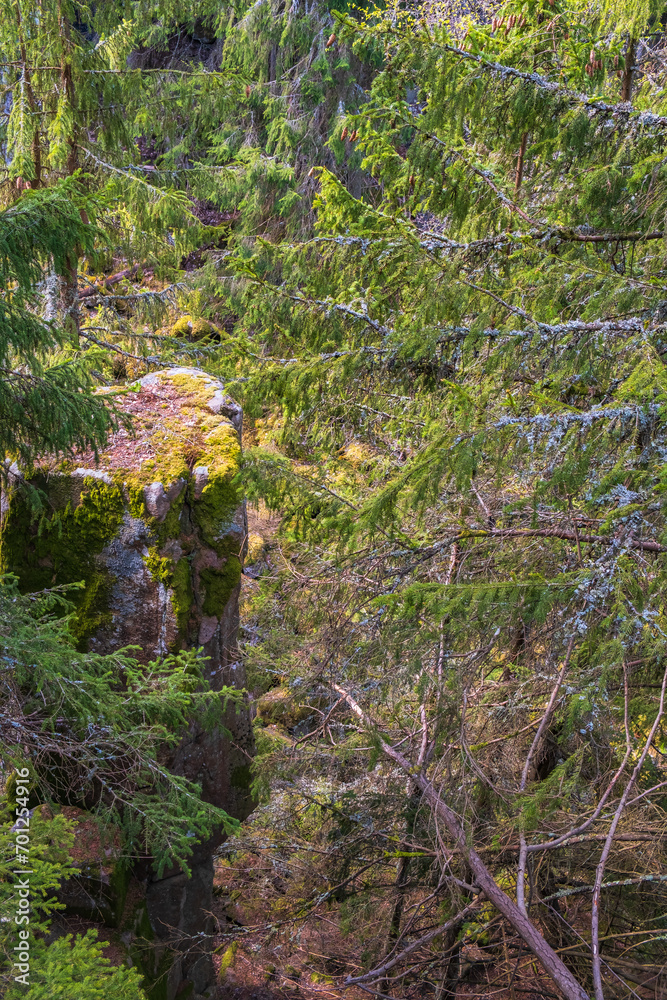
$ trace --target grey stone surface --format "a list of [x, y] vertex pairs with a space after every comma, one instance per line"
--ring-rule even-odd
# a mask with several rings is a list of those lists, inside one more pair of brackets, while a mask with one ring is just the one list
[[[123, 397], [137, 419], [135, 437], [120, 430], [97, 465], [93, 456], [77, 456], [74, 469], [50, 468], [45, 473], [51, 504], [57, 509], [76, 508], [92, 481], [112, 490], [122, 483], [123, 509], [118, 528], [94, 558], [94, 574], [106, 581], [106, 605], [95, 629], [85, 640], [89, 649], [105, 653], [128, 645], [141, 646], [140, 658], [147, 661], [181, 648], [202, 646], [208, 659], [204, 672], [212, 688], [243, 688], [245, 679], [237, 648], [240, 578], [247, 528], [245, 505], [241, 502], [226, 507], [219, 497], [235, 496], [231, 483], [238, 465], [242, 413], [240, 407], [225, 395], [222, 383], [196, 369], [179, 368], [151, 374], [140, 380], [141, 391]], [[210, 923], [213, 879], [212, 852], [225, 836], [221, 830], [206, 843], [196, 845], [191, 861], [191, 876], [173, 870], [158, 880], [148, 864], [134, 874], [145, 881], [145, 907], [157, 943], [150, 962], [164, 979], [166, 1000], [173, 1000], [184, 987], [191, 986], [193, 997], [205, 997], [213, 984], [213, 966], [206, 944]], [[248, 787], [248, 767], [254, 749], [248, 708], [229, 704], [222, 728], [206, 732], [195, 718], [167, 764], [172, 771], [200, 784], [204, 799], [243, 819], [253, 808]], [[91, 869], [86, 878], [70, 883], [64, 894], [72, 910], [109, 923], [112, 901], [100, 869]], [[177, 570], [187, 566], [188, 590], [177, 586]], [[6, 517], [12, 500], [3, 493], [2, 516]], [[195, 448], [201, 448], [202, 462], [189, 461]], [[129, 943], [136, 941], [136, 932], [123, 930]]]

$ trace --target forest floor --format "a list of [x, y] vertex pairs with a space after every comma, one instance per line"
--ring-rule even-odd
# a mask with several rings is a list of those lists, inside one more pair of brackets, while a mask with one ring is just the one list
[[[519, 940], [504, 936], [502, 950], [496, 941], [488, 950], [473, 944], [462, 947], [459, 981], [451, 984], [447, 993], [425, 977], [419, 979], [371, 984], [367, 989], [343, 986], [344, 976], [352, 970], [363, 971], [364, 953], [368, 943], [346, 925], [344, 908], [332, 902], [310, 911], [306, 918], [277, 919], [292, 894], [289, 871], [284, 878], [272, 872], [269, 858], [252, 849], [234, 855], [231, 863], [216, 865], [215, 886], [216, 902], [214, 912], [220, 930], [214, 959], [219, 985], [216, 1000], [369, 1000], [373, 997], [400, 1000], [421, 1000], [428, 997], [440, 1000], [482, 1000], [559, 1000], [549, 980], [535, 969], [533, 957], [524, 955]], [[379, 923], [388, 923], [389, 911], [377, 914]]]

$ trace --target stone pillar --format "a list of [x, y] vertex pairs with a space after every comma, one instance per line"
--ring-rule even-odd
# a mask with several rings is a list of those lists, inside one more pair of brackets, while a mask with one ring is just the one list
[[[133, 386], [108, 392], [133, 425], [117, 432], [97, 460], [93, 454], [78, 455], [71, 461], [40, 460], [30, 474], [30, 484], [41, 492], [44, 510], [36, 522], [17, 469], [13, 470], [13, 482], [3, 496], [0, 530], [0, 571], [16, 573], [26, 591], [82, 580], [85, 588], [73, 595], [77, 607], [73, 628], [80, 648], [105, 653], [131, 644], [142, 647], [135, 655], [144, 662], [180, 649], [202, 647], [208, 658], [205, 672], [212, 687], [244, 687], [243, 667], [237, 655], [238, 599], [247, 532], [245, 509], [235, 477], [239, 469], [242, 412], [218, 380], [197, 369], [175, 368], [149, 374]], [[231, 738], [222, 731], [204, 732], [195, 719], [169, 763], [174, 772], [201, 783], [204, 799], [243, 819], [252, 809], [249, 787], [249, 765], [253, 749], [249, 712], [230, 707], [224, 721]], [[212, 851], [223, 839], [222, 833], [194, 850], [191, 879], [174, 870], [158, 881], [148, 874], [145, 905], [156, 942], [168, 944], [174, 931], [186, 947], [193, 935], [209, 929], [204, 914], [212, 902]], [[172, 1000], [185, 981], [192, 986], [192, 998], [203, 997], [212, 986], [212, 962], [205, 953], [191, 953], [166, 968], [162, 952], [160, 998]]]

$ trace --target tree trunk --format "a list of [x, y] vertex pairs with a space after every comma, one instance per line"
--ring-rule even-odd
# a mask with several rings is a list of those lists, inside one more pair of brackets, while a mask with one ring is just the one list
[[525, 156], [526, 148], [527, 144], [528, 132], [523, 132], [517, 162], [515, 181], [515, 195], [518, 195], [521, 187], [523, 177]]
[[74, 347], [79, 347], [80, 320], [78, 286], [78, 258], [73, 252], [67, 259], [66, 270], [58, 276], [58, 305], [63, 327], [70, 341]]
[[[74, 347], [79, 347], [80, 319], [78, 285], [78, 252], [73, 251], [68, 258], [65, 270], [59, 277], [59, 298], [64, 328]], [[69, 149], [66, 164], [66, 174], [72, 176], [78, 168], [78, 147], [76, 133], [76, 118], [75, 114], [76, 98], [71, 65], [68, 55], [71, 48], [71, 27], [67, 17], [59, 8], [63, 42], [60, 67], [61, 84], [65, 92], [73, 114], [73, 128], [68, 140]], [[86, 224], [88, 220], [82, 210], [82, 219]]]
[[631, 102], [634, 62], [636, 47], [636, 39], [630, 38], [627, 45], [625, 57], [625, 67], [623, 73], [622, 79], [621, 102]]

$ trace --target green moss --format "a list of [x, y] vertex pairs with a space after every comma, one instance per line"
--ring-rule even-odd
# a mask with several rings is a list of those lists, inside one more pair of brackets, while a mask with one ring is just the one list
[[[1, 822], [9, 822], [10, 826], [15, 822], [15, 812], [17, 804], [16, 799], [16, 786], [18, 781], [16, 771], [13, 770], [6, 779], [4, 794], [0, 800], [0, 815], [2, 818]], [[28, 808], [33, 809], [37, 807], [40, 803], [40, 797], [38, 789], [31, 784], [29, 788]]]
[[122, 925], [123, 930], [130, 931], [139, 939], [145, 943], [152, 942], [155, 936], [149, 919], [146, 900], [142, 899], [130, 912], [128, 919]]
[[154, 447], [157, 457], [154, 461], [144, 463], [140, 469], [124, 472], [124, 477], [129, 489], [133, 490], [135, 494], [145, 486], [155, 482], [162, 482], [166, 487], [180, 478], [187, 481], [190, 475], [187, 456], [185, 453], [187, 449], [182, 437], [182, 424], [171, 421], [156, 429], [146, 428], [150, 433], [152, 446]]
[[178, 389], [182, 395], [182, 410], [178, 417], [151, 416], [144, 419], [137, 418], [137, 436], [149, 435], [155, 458], [143, 464], [140, 469], [124, 473], [130, 492], [143, 504], [139, 491], [143, 486], [159, 481], [166, 486], [181, 478], [187, 482], [191, 477], [191, 470], [197, 465], [209, 468], [209, 479], [213, 481], [220, 477], [232, 479], [238, 470], [240, 459], [240, 447], [237, 432], [229, 421], [210, 411], [208, 404], [216, 390], [209, 376], [182, 372], [164, 372], [160, 377], [164, 384]]
[[239, 581], [241, 576], [241, 564], [239, 559], [231, 556], [222, 570], [209, 568], [202, 570], [200, 576], [205, 592], [203, 607], [204, 615], [220, 616]]
[[176, 616], [179, 634], [185, 640], [194, 598], [192, 584], [192, 578], [189, 560], [184, 556], [177, 563], [173, 571], [171, 584], [172, 588], [171, 600]]
[[224, 980], [227, 972], [234, 962], [238, 947], [238, 942], [232, 942], [224, 952], [222, 956], [220, 967], [220, 979]]
[[225, 543], [225, 538], [232, 524], [234, 515], [241, 501], [240, 493], [237, 487], [231, 482], [231, 478], [224, 478], [220, 477], [207, 484], [201, 495], [193, 504], [193, 518], [199, 529], [202, 537], [207, 544], [219, 551], [221, 555], [226, 553], [220, 550], [220, 545]]
[[199, 464], [208, 466], [210, 478], [214, 479], [220, 476], [227, 477], [233, 477], [239, 470], [241, 451], [237, 432], [230, 422], [223, 421], [217, 424], [205, 437], [204, 448]]
[[43, 475], [37, 475], [33, 483], [48, 497], [51, 509], [37, 517], [29, 502], [27, 491], [20, 487], [15, 487], [10, 496], [9, 505], [0, 533], [0, 572], [17, 574], [22, 592], [30, 592], [57, 585], [83, 581], [85, 589], [70, 596], [77, 608], [71, 628], [82, 648], [90, 636], [106, 618], [112, 577], [98, 570], [95, 558], [117, 533], [122, 522], [124, 503], [123, 492], [119, 486], [88, 477], [84, 479], [78, 496], [78, 483], [66, 477], [57, 477], [47, 481]]
[[170, 587], [172, 582], [174, 567], [173, 559], [166, 557], [161, 557], [157, 547], [151, 547], [148, 551], [148, 555], [143, 557], [143, 559], [152, 577], [159, 582], [163, 583], [165, 587]]
[[110, 886], [113, 902], [114, 927], [119, 927], [123, 916], [128, 891], [131, 877], [131, 871], [129, 866], [121, 861], [116, 863], [110, 875]]
[[[140, 949], [136, 947], [132, 949], [132, 956], [143, 978], [142, 985], [148, 1000], [168, 1000], [170, 993], [169, 988], [169, 973], [174, 963], [176, 957], [173, 952], [167, 949], [162, 955], [159, 962], [155, 963], [154, 945]], [[179, 993], [179, 997], [187, 995]]]
[[193, 516], [207, 544], [216, 547], [227, 533], [232, 523], [234, 515], [242, 499], [240, 490], [235, 480], [240, 464], [240, 448], [236, 431], [231, 424], [221, 423], [205, 438], [205, 449], [198, 461], [198, 465], [208, 467], [208, 481], [200, 496], [193, 504]]
[[216, 327], [208, 321], [202, 318], [194, 318], [189, 315], [185, 315], [175, 322], [172, 326], [170, 330], [171, 335], [180, 339], [197, 340], [201, 339], [212, 334], [219, 333]]
[[140, 520], [147, 521], [149, 517], [145, 502], [144, 492], [142, 487], [136, 484], [128, 484], [129, 504], [129, 508], [132, 517]]
[[243, 765], [235, 768], [232, 772], [230, 780], [232, 787], [247, 790], [251, 787], [253, 779], [251, 769], [249, 765]]
[[144, 560], [152, 577], [160, 582], [167, 588], [171, 589], [170, 599], [176, 616], [179, 639], [182, 643], [186, 640], [189, 621], [194, 598], [189, 560], [185, 555], [175, 563], [171, 557], [160, 555], [158, 547], [154, 546], [150, 548]]
[[111, 624], [111, 614], [109, 610], [111, 593], [113, 584], [113, 577], [108, 573], [97, 570], [86, 582], [86, 586], [77, 601], [77, 607], [76, 614], [70, 626], [72, 632], [80, 648], [102, 626]]
[[181, 525], [180, 520], [184, 503], [187, 495], [187, 487], [182, 490], [180, 495], [172, 504], [163, 522], [158, 522], [154, 520], [149, 521], [150, 526], [156, 538], [158, 546], [162, 546], [170, 539], [175, 539], [180, 537], [181, 533]]

